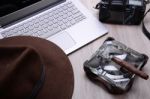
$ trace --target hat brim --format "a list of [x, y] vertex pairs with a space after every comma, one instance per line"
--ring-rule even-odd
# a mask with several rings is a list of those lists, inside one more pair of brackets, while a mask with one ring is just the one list
[[36, 99], [71, 99], [72, 97], [74, 86], [74, 79], [73, 70], [70, 62], [67, 56], [66, 55], [58, 46], [51, 42], [44, 39], [39, 38], [35, 37], [25, 36], [15, 36], [17, 37], [13, 37], [5, 38], [0, 40], [0, 45], [11, 46], [30, 46], [34, 48], [38, 51], [41, 56], [42, 59], [45, 66], [45, 79], [43, 87], [42, 87], [37, 96]]

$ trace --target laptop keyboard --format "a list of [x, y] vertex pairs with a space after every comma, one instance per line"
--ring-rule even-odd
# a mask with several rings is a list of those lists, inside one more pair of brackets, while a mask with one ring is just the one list
[[20, 26], [13, 26], [10, 28], [6, 30], [5, 30], [1, 33], [3, 37], [8, 37], [12, 36], [25, 35], [38, 37], [45, 38], [45, 39], [55, 34], [72, 26], [85, 19], [86, 18], [75, 6], [71, 1], [65, 3], [60, 6], [48, 11], [47, 12], [43, 14], [43, 13], [38, 16], [35, 17], [31, 20], [26, 21], [21, 24], [18, 25]]

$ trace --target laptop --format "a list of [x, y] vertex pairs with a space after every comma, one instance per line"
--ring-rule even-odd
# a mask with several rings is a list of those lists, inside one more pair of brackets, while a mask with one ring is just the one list
[[[84, 7], [78, 0], [22, 0], [21, 4], [26, 4], [23, 6], [19, 7], [13, 11], [7, 12], [0, 16], [0, 38], [4, 38], [14, 36], [22, 35], [33, 36], [43, 38], [53, 42], [61, 48], [63, 49], [66, 54], [72, 53], [72, 52], [89, 43], [97, 38], [98, 38], [106, 34], [108, 31], [89, 11], [89, 10]], [[35, 2], [28, 3], [28, 1], [33, 1]]]

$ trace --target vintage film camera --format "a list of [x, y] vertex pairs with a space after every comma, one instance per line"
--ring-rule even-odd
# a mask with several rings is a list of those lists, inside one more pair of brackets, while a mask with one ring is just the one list
[[147, 1], [143, 0], [101, 0], [101, 2], [97, 5], [97, 9], [98, 8], [100, 9], [99, 18], [100, 21], [108, 23], [121, 24], [127, 24], [136, 25], [140, 24], [144, 16], [144, 15], [146, 8]]

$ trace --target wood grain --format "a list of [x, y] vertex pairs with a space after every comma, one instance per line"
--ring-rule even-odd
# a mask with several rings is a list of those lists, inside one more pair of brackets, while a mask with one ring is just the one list
[[[144, 80], [138, 77], [136, 77], [133, 85], [130, 91], [126, 93], [119, 95], [113, 95], [109, 93], [104, 89], [102, 85], [98, 85], [92, 82], [87, 78], [83, 69], [83, 64], [86, 60], [90, 58], [90, 57], [102, 44], [104, 40], [108, 37], [113, 37], [117, 40], [127, 45], [131, 48], [135, 50], [145, 54], [149, 56], [147, 57], [150, 57], [150, 40], [148, 40], [142, 32], [142, 28], [141, 25], [133, 26], [122, 25], [104, 24], [104, 26], [106, 26], [108, 28], [109, 32], [106, 36], [103, 37], [98, 39], [82, 48], [73, 53], [68, 56], [72, 64], [74, 72], [75, 83], [73, 96], [72, 99], [150, 99], [150, 79], [146, 80]], [[98, 10], [96, 10], [93, 8], [99, 0], [80, 0], [86, 7], [86, 8], [90, 10], [93, 15], [98, 18]], [[145, 20], [145, 24], [149, 31], [150, 31], [150, 13], [146, 16]], [[150, 62], [149, 59], [143, 70], [145, 72], [149, 75], [150, 75]], [[150, 8], [150, 6], [149, 4], [147, 8]]]

